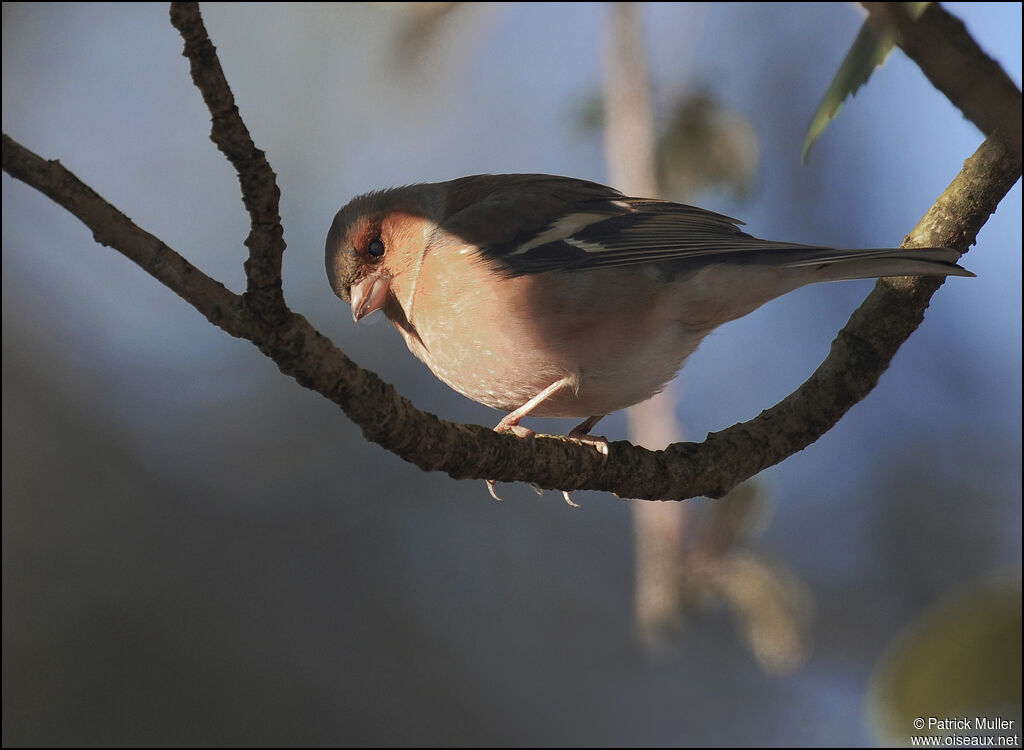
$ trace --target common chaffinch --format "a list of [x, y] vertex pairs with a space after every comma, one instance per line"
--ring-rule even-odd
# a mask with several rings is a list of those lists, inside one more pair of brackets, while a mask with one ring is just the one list
[[735, 219], [695, 207], [658, 200], [626, 197], [612, 188], [579, 179], [539, 174], [472, 175], [446, 182], [389, 189], [357, 196], [337, 213], [326, 239], [326, 268], [334, 293], [350, 304], [356, 321], [381, 308], [414, 353], [448, 386], [476, 401], [508, 413], [494, 429], [532, 435], [518, 423], [525, 415], [586, 418], [569, 436], [583, 439], [602, 416], [643, 401], [663, 389], [706, 335], [719, 325], [749, 313], [771, 299], [811, 283], [897, 275], [974, 276], [956, 264], [960, 253], [948, 248], [842, 250], [757, 239], [741, 231]]

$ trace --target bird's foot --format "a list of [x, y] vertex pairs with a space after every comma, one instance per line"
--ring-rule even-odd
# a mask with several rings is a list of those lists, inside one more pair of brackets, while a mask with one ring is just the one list
[[[535, 440], [536, 432], [529, 428], [518, 423], [518, 417], [513, 418], [512, 413], [501, 420], [494, 428], [495, 433], [509, 432], [524, 440], [530, 445], [531, 451], [535, 450]], [[497, 493], [495, 488], [496, 480], [488, 480], [486, 482], [489, 494], [496, 500], [502, 501], [502, 499]]]
[[[603, 467], [607, 462], [609, 454], [609, 442], [605, 436], [590, 435], [589, 432], [604, 415], [591, 417], [575, 427], [567, 434], [567, 439], [590, 445], [601, 455], [601, 466]], [[571, 499], [571, 491], [562, 491], [563, 497], [571, 507], [581, 507]]]
[[572, 429], [568, 434], [567, 438], [586, 444], [593, 446], [602, 456], [602, 467], [607, 463], [609, 452], [609, 442], [605, 436], [597, 436], [589, 434], [590, 431], [604, 415], [597, 415], [589, 418]]

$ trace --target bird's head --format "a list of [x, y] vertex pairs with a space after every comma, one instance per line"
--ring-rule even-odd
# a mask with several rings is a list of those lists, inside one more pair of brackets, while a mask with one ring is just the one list
[[430, 195], [414, 186], [365, 194], [354, 199], [337, 213], [327, 237], [325, 251], [326, 270], [333, 290], [344, 301], [351, 305], [353, 318], [356, 322], [378, 309], [385, 309], [394, 293], [394, 281], [411, 269], [418, 267], [436, 225], [428, 218], [431, 206]]

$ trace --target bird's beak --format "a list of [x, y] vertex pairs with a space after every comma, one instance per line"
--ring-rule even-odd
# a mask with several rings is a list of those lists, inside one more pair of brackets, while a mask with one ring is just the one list
[[391, 278], [378, 274], [372, 274], [352, 285], [350, 292], [353, 320], [357, 322], [364, 317], [384, 306], [391, 283]]

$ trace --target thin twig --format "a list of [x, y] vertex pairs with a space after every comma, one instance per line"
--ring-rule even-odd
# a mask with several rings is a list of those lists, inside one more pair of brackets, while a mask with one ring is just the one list
[[284, 304], [281, 280], [282, 258], [285, 246], [279, 208], [280, 190], [264, 152], [256, 147], [240, 115], [214, 46], [210, 40], [197, 3], [171, 3], [170, 20], [185, 41], [183, 55], [190, 60], [191, 76], [212, 116], [211, 139], [226, 156], [237, 172], [242, 191], [243, 202], [250, 216], [251, 230], [244, 243], [251, 251], [245, 267], [247, 281], [247, 302], [261, 318], [271, 323], [283, 321], [288, 311]]

